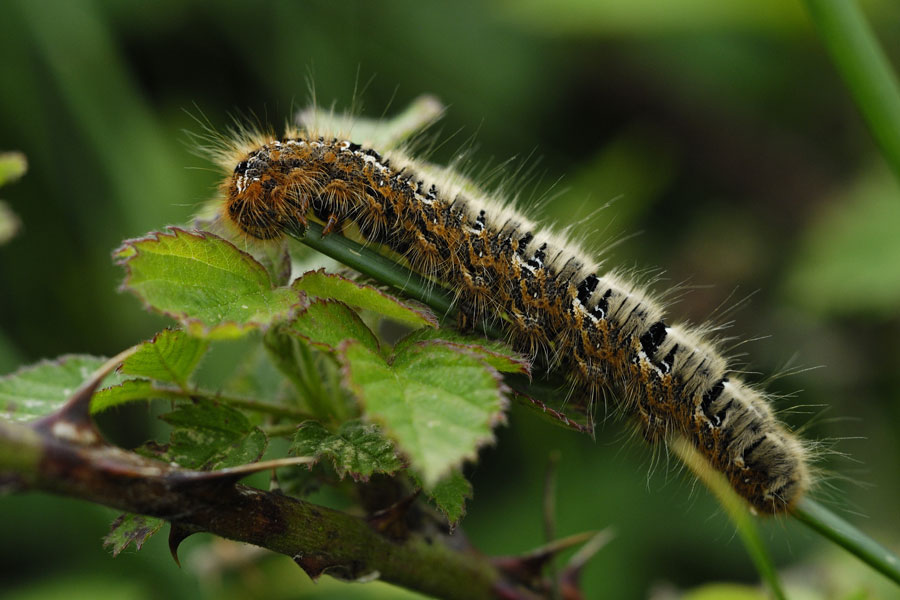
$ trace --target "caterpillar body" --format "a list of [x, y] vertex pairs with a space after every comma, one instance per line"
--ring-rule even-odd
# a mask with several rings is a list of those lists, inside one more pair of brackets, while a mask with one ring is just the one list
[[647, 440], [658, 443], [677, 433], [690, 440], [714, 468], [726, 475], [735, 490], [758, 511], [775, 515], [791, 508], [811, 485], [804, 444], [778, 422], [764, 395], [735, 376], [718, 350], [697, 329], [667, 322], [661, 306], [639, 287], [615, 272], [603, 272], [576, 244], [537, 226], [509, 204], [489, 197], [449, 170], [415, 162], [397, 150], [383, 153], [340, 136], [290, 129], [281, 139], [254, 133], [235, 143], [219, 159], [229, 172], [221, 187], [220, 217], [250, 239], [271, 240], [292, 232], [301, 235], [311, 217], [324, 224], [324, 233], [337, 233], [352, 222], [365, 242], [381, 245], [405, 257], [416, 272], [457, 293], [459, 312], [474, 323], [484, 319], [501, 322], [514, 348], [526, 354], [549, 356], [548, 363], [568, 373], [576, 392], [590, 399], [613, 389], [624, 412], [634, 414]]

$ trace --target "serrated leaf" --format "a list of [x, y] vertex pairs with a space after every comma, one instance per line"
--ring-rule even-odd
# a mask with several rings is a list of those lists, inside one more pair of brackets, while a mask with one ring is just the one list
[[164, 389], [157, 388], [152, 381], [141, 379], [129, 379], [120, 384], [104, 388], [95, 393], [91, 400], [90, 410], [91, 414], [96, 414], [114, 407], [138, 401], [156, 399], [181, 400], [183, 396]]
[[256, 462], [262, 457], [267, 445], [267, 439], [264, 433], [256, 427], [239, 411], [227, 406], [204, 400], [198, 400], [191, 404], [184, 405], [171, 412], [161, 415], [161, 419], [173, 426], [169, 443], [163, 446], [152, 444], [142, 447], [142, 453], [189, 468], [208, 470], [235, 466]]
[[331, 300], [316, 299], [284, 329], [288, 332], [301, 336], [318, 348], [333, 351], [345, 340], [357, 340], [374, 352], [378, 352], [379, 346], [377, 338], [357, 314], [343, 303]]
[[306, 421], [299, 427], [290, 450], [292, 455], [331, 459], [336, 471], [341, 478], [348, 474], [355, 480], [367, 481], [373, 473], [382, 473], [391, 474], [402, 468], [403, 464], [397, 455], [392, 442], [384, 436], [376, 425], [365, 423], [359, 420], [352, 420], [343, 423], [335, 434], [316, 421]]
[[155, 336], [152, 340], [145, 343], [118, 368], [120, 373], [174, 383], [183, 389], [187, 389], [187, 380], [207, 351], [210, 342], [189, 335], [183, 331], [166, 329]]
[[[0, 378], [0, 418], [22, 422], [28, 421], [51, 414], [63, 405], [68, 398], [101, 366], [106, 362], [106, 358], [83, 355], [66, 355], [54, 361], [43, 361]], [[104, 385], [117, 384], [123, 379], [118, 375], [112, 374], [104, 380]]]
[[376, 288], [356, 282], [336, 274], [327, 273], [321, 270], [306, 273], [292, 283], [292, 289], [305, 292], [309, 295], [337, 300], [356, 307], [366, 309], [416, 328], [425, 326], [436, 327], [438, 323], [433, 314], [425, 307], [405, 303]]
[[460, 465], [463, 460], [475, 458], [479, 447], [493, 440], [492, 428], [503, 420], [506, 403], [506, 389], [498, 372], [473, 354], [443, 345], [430, 343], [410, 344], [394, 355], [390, 363], [358, 342], [349, 342], [342, 345], [339, 355], [348, 383], [365, 409], [366, 417], [382, 425], [386, 433], [410, 459], [412, 466], [420, 472], [425, 486], [433, 486], [452, 468]]
[[285, 397], [289, 382], [273, 363], [265, 349], [261, 344], [256, 343], [250, 351], [246, 353], [237, 368], [228, 378], [221, 387], [222, 393], [239, 397], [254, 398], [271, 401], [281, 400], [288, 401]]
[[351, 113], [337, 113], [331, 109], [324, 109], [314, 105], [299, 112], [296, 116], [296, 123], [309, 131], [329, 131], [340, 132], [365, 146], [388, 150], [398, 147], [412, 136], [426, 128], [440, 117], [445, 108], [435, 96], [424, 95], [417, 98], [401, 113], [391, 118], [367, 119]]
[[[456, 526], [465, 514], [465, 505], [467, 500], [473, 498], [473, 489], [471, 484], [459, 469], [454, 469], [431, 488], [422, 487], [424, 492], [447, 518], [451, 526]], [[416, 478], [417, 482], [421, 485], [421, 481]]]
[[290, 288], [274, 286], [266, 269], [248, 254], [239, 250], [228, 241], [206, 233], [191, 233], [174, 227], [165, 233], [156, 232], [147, 237], [126, 241], [113, 257], [128, 271], [123, 287], [135, 293], [148, 307], [179, 320], [191, 335], [216, 339], [239, 337], [256, 328], [265, 328], [273, 322], [289, 318], [295, 309], [304, 305], [303, 294]]
[[123, 513], [112, 523], [110, 531], [104, 538], [103, 546], [108, 547], [113, 556], [117, 556], [131, 544], [134, 543], [137, 550], [140, 550], [148, 538], [159, 531], [166, 522], [161, 519], [127, 513]]
[[487, 363], [499, 371], [505, 373], [517, 373], [526, 375], [530, 374], [531, 365], [529, 360], [513, 350], [505, 343], [475, 335], [467, 335], [451, 329], [426, 329], [422, 328], [411, 333], [397, 344], [398, 351], [403, 345], [431, 340], [467, 350], [479, 356]]

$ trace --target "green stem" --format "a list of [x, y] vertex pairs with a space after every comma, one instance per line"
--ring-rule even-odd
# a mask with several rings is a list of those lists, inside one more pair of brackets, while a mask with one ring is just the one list
[[680, 436], [670, 441], [670, 445], [685, 465], [711, 490], [727, 513], [758, 570], [777, 600], [786, 599], [774, 566], [756, 527], [754, 520], [748, 510], [746, 502], [739, 496], [721, 473], [712, 469], [706, 459], [684, 438]]
[[[390, 286], [407, 296], [425, 304], [434, 310], [439, 319], [444, 323], [456, 314], [455, 298], [450, 292], [436, 283], [400, 265], [395, 261], [347, 237], [337, 234], [322, 236], [322, 226], [315, 222], [310, 222], [304, 235], [287, 232], [306, 245], [373, 279]], [[506, 339], [502, 331], [491, 324], [483, 323], [480, 328], [487, 336], [496, 339]]]
[[806, 0], [808, 11], [831, 57], [866, 121], [884, 156], [896, 175], [900, 179], [900, 88], [897, 78], [863, 14], [854, 0]]
[[896, 583], [900, 584], [900, 558], [821, 505], [806, 497], [792, 511], [794, 516], [800, 521], [824, 537], [841, 546], [864, 562], [885, 575]]

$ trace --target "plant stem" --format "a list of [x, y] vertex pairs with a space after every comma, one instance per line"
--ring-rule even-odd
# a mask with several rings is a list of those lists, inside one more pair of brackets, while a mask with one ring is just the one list
[[806, 0], [808, 11], [831, 57], [866, 121], [885, 158], [898, 178], [900, 178], [900, 86], [889, 62], [855, 0]]
[[352, 580], [376, 573], [382, 580], [438, 597], [450, 599], [493, 599], [501, 589], [512, 594], [505, 597], [527, 600], [537, 596], [512, 582], [478, 553], [454, 550], [439, 538], [412, 534], [401, 540], [392, 540], [378, 533], [366, 520], [287, 496], [236, 484], [235, 480], [246, 473], [188, 471], [106, 445], [75, 445], [24, 425], [0, 421], [0, 486], [23, 487], [79, 498], [128, 512], [158, 517], [170, 521], [177, 533], [169, 537], [176, 542], [192, 532], [206, 531], [223, 537], [257, 545], [290, 556], [314, 579], [327, 570], [330, 575]]
[[[322, 226], [315, 222], [310, 222], [304, 235], [297, 235], [289, 232], [295, 239], [363, 274], [396, 289], [405, 295], [421, 302], [433, 309], [441, 321], [445, 321], [454, 315], [456, 310], [454, 297], [449, 291], [437, 284], [400, 265], [393, 260], [340, 234], [322, 235]], [[505, 339], [501, 330], [484, 322], [480, 328], [489, 337], [496, 339]]]
[[900, 558], [818, 503], [808, 498], [803, 498], [792, 511], [797, 519], [824, 537], [841, 546], [864, 562], [885, 575], [892, 580], [900, 584]]
[[756, 566], [758, 571], [769, 587], [776, 600], [786, 599], [773, 563], [760, 537], [754, 521], [747, 508], [746, 502], [736, 494], [732, 487], [721, 473], [712, 469], [706, 459], [685, 438], [678, 436], [669, 443], [682, 461], [713, 493], [730, 518]]

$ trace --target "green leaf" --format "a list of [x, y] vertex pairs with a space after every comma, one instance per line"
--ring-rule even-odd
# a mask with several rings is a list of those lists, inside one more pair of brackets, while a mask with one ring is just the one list
[[374, 352], [379, 352], [378, 340], [369, 328], [361, 319], [358, 314], [341, 302], [316, 299], [284, 329], [288, 332], [298, 335], [309, 341], [312, 345], [320, 349], [335, 351], [343, 340], [357, 340]]
[[366, 481], [375, 473], [394, 473], [403, 467], [403, 463], [396, 454], [393, 443], [383, 435], [376, 425], [365, 423], [359, 420], [351, 420], [342, 424], [335, 434], [316, 421], [306, 421], [299, 427], [290, 450], [291, 454], [299, 456], [312, 456], [318, 459], [327, 458], [331, 460], [338, 475], [342, 478], [347, 475], [358, 481]]
[[399, 147], [412, 136], [429, 126], [442, 115], [444, 108], [438, 99], [429, 95], [424, 95], [417, 98], [400, 114], [390, 119], [366, 119], [352, 113], [337, 113], [330, 109], [323, 109], [315, 105], [298, 113], [296, 119], [298, 125], [310, 131], [328, 131], [343, 132], [358, 143], [385, 151]]
[[373, 311], [381, 315], [414, 327], [437, 327], [437, 319], [425, 306], [415, 306], [405, 303], [374, 287], [356, 282], [336, 274], [326, 273], [322, 270], [306, 272], [291, 285], [292, 289], [305, 292], [309, 295], [341, 301], [349, 305]]
[[505, 343], [475, 335], [467, 335], [451, 329], [426, 329], [422, 328], [413, 332], [398, 343], [396, 350], [400, 349], [403, 345], [430, 340], [452, 347], [463, 349], [473, 353], [500, 372], [507, 373], [530, 374], [530, 361], [514, 351]]
[[118, 368], [120, 373], [174, 383], [186, 391], [188, 379], [208, 349], [209, 342], [189, 335], [183, 331], [167, 329], [156, 335], [152, 340], [145, 343]]
[[463, 460], [475, 458], [479, 447], [493, 440], [492, 427], [503, 421], [506, 404], [506, 389], [498, 372], [475, 356], [440, 344], [424, 343], [410, 344], [394, 355], [390, 363], [358, 342], [344, 342], [339, 355], [348, 383], [357, 395], [369, 419], [379, 423], [421, 474], [426, 487], [434, 485], [452, 468], [460, 465]]
[[159, 417], [174, 427], [168, 445], [149, 444], [142, 448], [143, 453], [158, 459], [176, 463], [182, 467], [207, 470], [236, 466], [256, 462], [262, 457], [267, 445], [267, 439], [264, 433], [256, 427], [239, 411], [227, 406], [204, 400], [181, 406], [173, 411]]
[[296, 400], [290, 392], [290, 387], [287, 380], [274, 364], [262, 344], [255, 343], [250, 351], [245, 354], [237, 367], [219, 388], [223, 394], [237, 395], [242, 397], [263, 399], [281, 404], [287, 403], [293, 406]]
[[455, 526], [465, 514], [465, 500], [473, 498], [473, 489], [471, 484], [459, 469], [454, 469], [431, 488], [424, 488], [424, 492], [435, 504], [447, 518], [451, 526]]
[[171, 391], [157, 388], [152, 381], [141, 379], [129, 379], [117, 385], [107, 387], [96, 392], [92, 398], [90, 408], [91, 414], [96, 414], [117, 406], [137, 401], [156, 399], [180, 400], [184, 397]]
[[27, 160], [24, 154], [17, 152], [4, 152], [0, 154], [0, 187], [12, 182], [23, 176], [27, 170]]
[[139, 551], [148, 538], [159, 531], [166, 522], [161, 519], [127, 513], [123, 513], [113, 522], [109, 533], [104, 537], [103, 546], [109, 547], [113, 557], [117, 556], [133, 542]]
[[[106, 358], [84, 355], [67, 355], [52, 361], [44, 361], [21, 369], [9, 375], [0, 378], [0, 418], [20, 422], [29, 421], [52, 413], [62, 406], [65, 402], [91, 375], [95, 371], [106, 362]], [[114, 373], [104, 380], [105, 384], [118, 384], [122, 378]]]
[[165, 233], [156, 232], [147, 237], [126, 241], [113, 257], [128, 270], [123, 288], [132, 291], [150, 308], [179, 320], [191, 335], [218, 339], [239, 337], [256, 328], [266, 328], [274, 322], [289, 318], [305, 301], [302, 294], [289, 288], [274, 286], [265, 268], [249, 255], [225, 240], [206, 233], [191, 233], [174, 227]]

